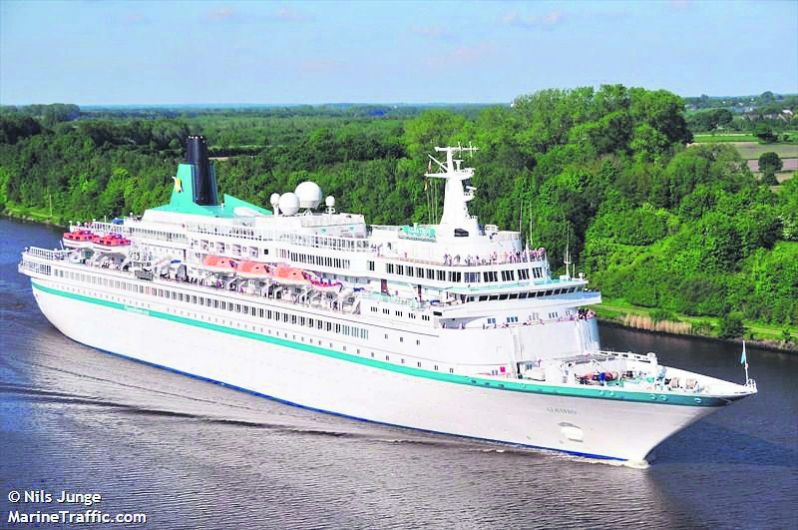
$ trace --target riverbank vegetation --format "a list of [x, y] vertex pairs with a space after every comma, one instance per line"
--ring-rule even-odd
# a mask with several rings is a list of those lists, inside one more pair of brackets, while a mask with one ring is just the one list
[[798, 181], [795, 177], [772, 189], [755, 176], [733, 145], [709, 142], [687, 147], [694, 139], [683, 100], [669, 92], [612, 86], [546, 91], [518, 97], [511, 106], [436, 108], [361, 106], [186, 110], [136, 112], [104, 110], [50, 113], [45, 121], [45, 108], [0, 110], [0, 207], [8, 213], [63, 221], [136, 213], [167, 200], [176, 163], [180, 160], [186, 135], [205, 133], [215, 156], [221, 191], [267, 205], [270, 193], [287, 191], [309, 178], [337, 197], [340, 208], [363, 213], [371, 223], [437, 222], [442, 196], [441, 183], [422, 178], [435, 145], [471, 142], [481, 149], [466, 164], [476, 166], [477, 199], [469, 205], [482, 222], [522, 231], [532, 247], [547, 247], [554, 267], [561, 267], [566, 242], [580, 269], [609, 300], [603, 311], [625, 310], [661, 322], [685, 323], [697, 334], [769, 339], [798, 336]]

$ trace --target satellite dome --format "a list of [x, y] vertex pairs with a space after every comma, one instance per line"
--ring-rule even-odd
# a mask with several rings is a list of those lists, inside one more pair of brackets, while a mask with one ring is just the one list
[[327, 207], [334, 207], [335, 203], [335, 199], [333, 196], [330, 196], [326, 197], [325, 203]]
[[317, 207], [320, 203], [322, 199], [322, 190], [315, 182], [309, 181], [304, 181], [297, 186], [294, 193], [298, 196], [300, 208], [307, 209], [312, 209]]
[[280, 195], [277, 193], [272, 193], [270, 197], [270, 204], [274, 207], [280, 206], [279, 205]]
[[281, 195], [279, 201], [279, 208], [282, 214], [289, 216], [294, 215], [299, 211], [300, 206], [300, 202], [299, 198], [296, 194], [291, 192], [288, 192]]

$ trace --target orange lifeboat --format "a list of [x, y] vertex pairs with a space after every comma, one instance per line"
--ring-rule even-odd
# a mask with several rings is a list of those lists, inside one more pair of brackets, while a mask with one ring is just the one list
[[267, 265], [263, 263], [252, 261], [244, 261], [238, 265], [237, 270], [238, 275], [245, 278], [251, 278], [253, 279], [269, 277], [269, 269]]
[[77, 229], [63, 234], [63, 238], [67, 240], [74, 241], [91, 241], [91, 237], [93, 234], [90, 230], [84, 229]]
[[229, 258], [220, 256], [208, 255], [203, 259], [202, 267], [207, 270], [222, 273], [232, 273], [236, 272], [238, 264], [233, 260]]
[[92, 244], [92, 239], [94, 234], [89, 230], [85, 229], [77, 229], [63, 234], [63, 238], [66, 246], [71, 247], [79, 247]]
[[280, 283], [290, 285], [306, 285], [310, 283], [302, 269], [295, 268], [285, 265], [279, 265], [273, 269], [271, 275], [274, 280]]
[[112, 233], [104, 236], [99, 236], [95, 235], [91, 237], [91, 241], [96, 245], [104, 249], [121, 247], [130, 245], [130, 241], [119, 234]]

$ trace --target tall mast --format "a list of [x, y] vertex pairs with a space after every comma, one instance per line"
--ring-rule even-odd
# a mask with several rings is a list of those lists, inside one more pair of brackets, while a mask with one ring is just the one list
[[435, 151], [446, 153], [446, 163], [442, 162], [429, 154], [430, 162], [436, 164], [440, 170], [434, 173], [430, 171], [424, 175], [428, 178], [439, 178], [445, 180], [443, 213], [440, 220], [441, 229], [453, 235], [454, 230], [465, 230], [470, 235], [476, 235], [478, 231], [477, 220], [468, 213], [467, 202], [474, 199], [476, 188], [469, 186], [464, 187], [463, 182], [472, 178], [474, 174], [474, 168], [462, 167], [463, 160], [454, 158], [455, 153], [472, 153], [478, 149], [474, 147], [463, 147], [459, 145], [455, 147], [435, 147]]
[[569, 246], [570, 248], [569, 238], [570, 240], [570, 230], [567, 228], [566, 245], [563, 261], [566, 267], [566, 276], [571, 277], [570, 268], [571, 262]]

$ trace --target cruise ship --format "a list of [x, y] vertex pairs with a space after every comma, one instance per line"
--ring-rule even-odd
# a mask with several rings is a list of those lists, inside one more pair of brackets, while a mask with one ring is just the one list
[[475, 169], [462, 165], [472, 147], [435, 147], [426, 178], [444, 180], [443, 208], [440, 223], [396, 226], [368, 225], [361, 214], [336, 212], [336, 201], [313, 182], [301, 182], [295, 190], [271, 195], [270, 210], [231, 196], [218, 197], [215, 171], [202, 136], [189, 137], [186, 161], [178, 166], [169, 203], [123, 219], [75, 224], [64, 235], [61, 249], [26, 248], [18, 270], [31, 278], [32, 293], [45, 317], [68, 338], [104, 351], [297, 406], [390, 426], [595, 458], [644, 463], [654, 447], [678, 431], [729, 404], [756, 393], [754, 380], [739, 384], [660, 364], [655, 354], [602, 350], [593, 305], [601, 302], [600, 292], [589, 290], [583, 273], [553, 276], [545, 249], [525, 246], [520, 233], [481, 223], [467, 208], [478, 190], [469, 185]]

